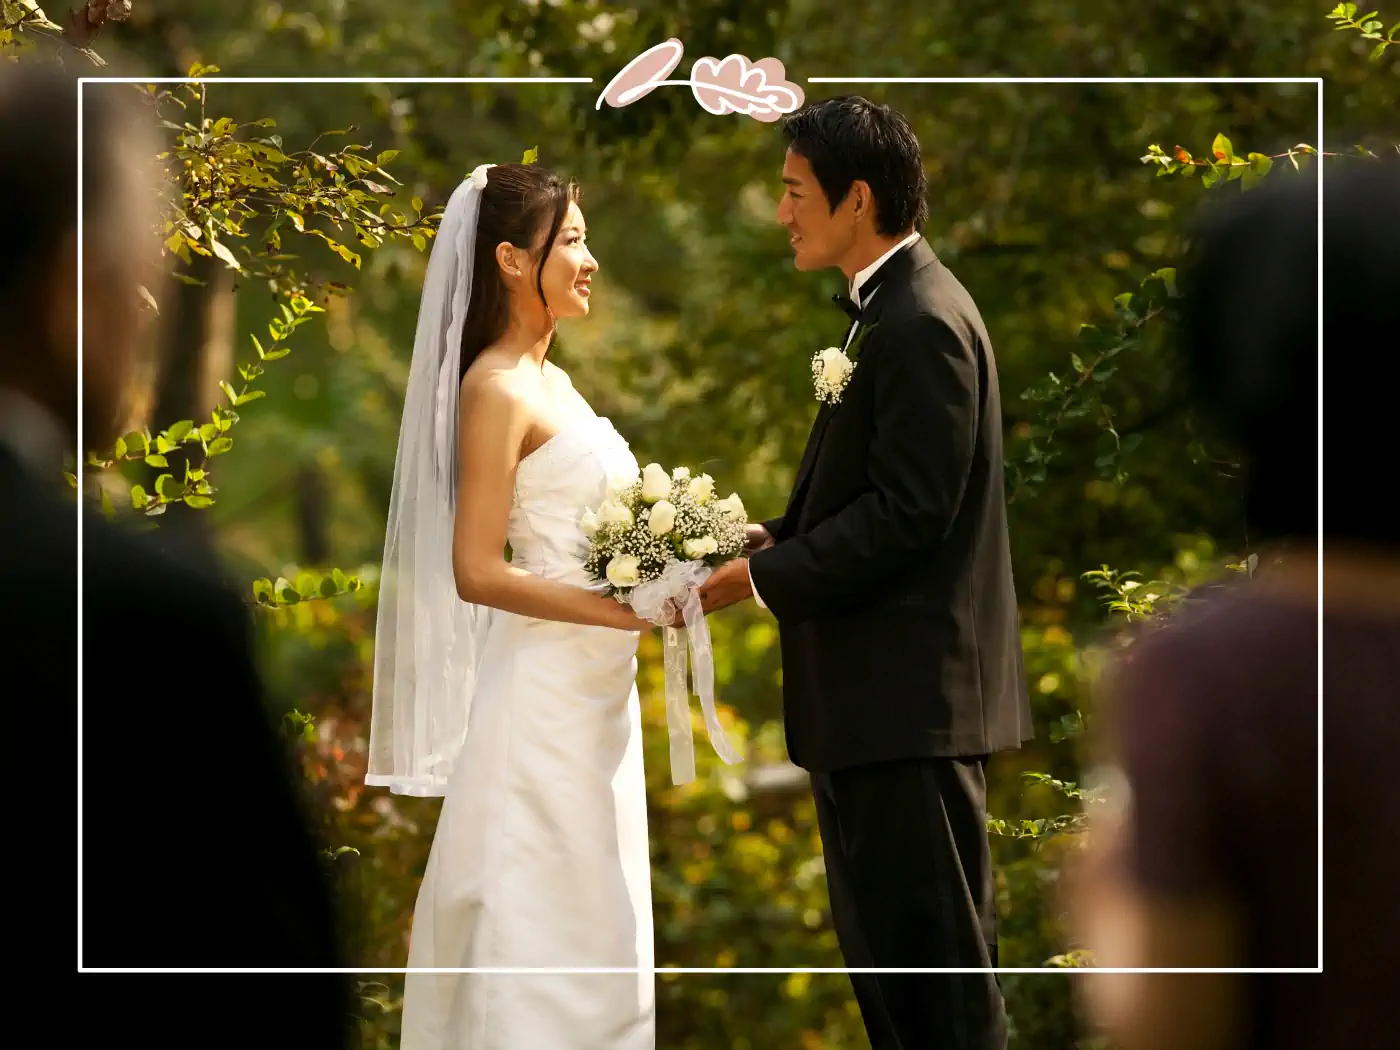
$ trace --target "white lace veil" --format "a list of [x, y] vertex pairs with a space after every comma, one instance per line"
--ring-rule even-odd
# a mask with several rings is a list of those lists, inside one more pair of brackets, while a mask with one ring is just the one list
[[399, 795], [443, 796], [451, 769], [464, 741], [480, 652], [491, 622], [491, 609], [462, 602], [456, 590], [452, 561], [452, 540], [456, 500], [461, 340], [470, 298], [478, 216], [489, 165], [482, 165], [458, 186], [447, 203], [429, 258], [418, 319], [398, 445], [385, 541], [376, 630], [367, 785], [386, 786]]

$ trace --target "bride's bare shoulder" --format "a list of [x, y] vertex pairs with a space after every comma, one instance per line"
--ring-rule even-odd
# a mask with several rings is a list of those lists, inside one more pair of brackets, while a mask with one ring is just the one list
[[548, 381], [573, 389], [573, 384], [567, 372], [547, 359], [543, 365], [543, 373]]
[[504, 357], [496, 357], [488, 351], [482, 353], [468, 368], [462, 380], [459, 398], [465, 413], [469, 408], [474, 418], [481, 419], [484, 412], [495, 417], [508, 418], [528, 416], [531, 402], [517, 372]]

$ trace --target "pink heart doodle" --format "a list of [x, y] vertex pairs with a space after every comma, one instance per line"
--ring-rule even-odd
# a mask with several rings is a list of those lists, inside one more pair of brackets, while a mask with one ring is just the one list
[[677, 38], [671, 38], [639, 54], [614, 76], [596, 102], [595, 109], [600, 109], [604, 102], [615, 108], [626, 106], [661, 86], [689, 86], [698, 103], [708, 112], [717, 115], [736, 113], [750, 116], [762, 122], [771, 122], [803, 105], [804, 94], [800, 86], [786, 80], [783, 62], [771, 57], [754, 62], [739, 54], [732, 54], [720, 61], [706, 56], [693, 63], [689, 80], [666, 80], [682, 59], [683, 45]]

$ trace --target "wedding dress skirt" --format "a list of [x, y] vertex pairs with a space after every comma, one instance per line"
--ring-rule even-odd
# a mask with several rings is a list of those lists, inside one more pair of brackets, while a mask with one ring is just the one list
[[[413, 917], [409, 967], [636, 967], [637, 974], [408, 974], [406, 979], [401, 1046], [406, 1050], [649, 1050], [655, 1047], [654, 958], [645, 780], [636, 676], [637, 633], [528, 618], [496, 611], [480, 663], [465, 743], [449, 782]], [[590, 415], [567, 427], [519, 464], [509, 531], [513, 563], [543, 577], [590, 587], [583, 563], [586, 541], [578, 526], [579, 515], [638, 468], [628, 446], [607, 420]]]

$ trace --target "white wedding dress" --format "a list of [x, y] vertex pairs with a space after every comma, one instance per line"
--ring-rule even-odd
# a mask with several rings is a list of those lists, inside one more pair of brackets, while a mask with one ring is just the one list
[[[636, 974], [409, 974], [406, 978], [401, 1045], [404, 1050], [651, 1050], [655, 1045], [654, 956], [646, 798], [636, 668], [637, 633], [534, 619], [495, 611], [480, 663], [465, 742], [449, 782], [413, 918], [409, 967], [636, 967]], [[609, 487], [637, 473], [637, 461], [610, 422], [588, 411], [519, 463], [508, 533], [513, 563], [544, 578], [593, 587], [582, 565], [586, 541], [577, 523], [583, 508], [598, 505]]]

